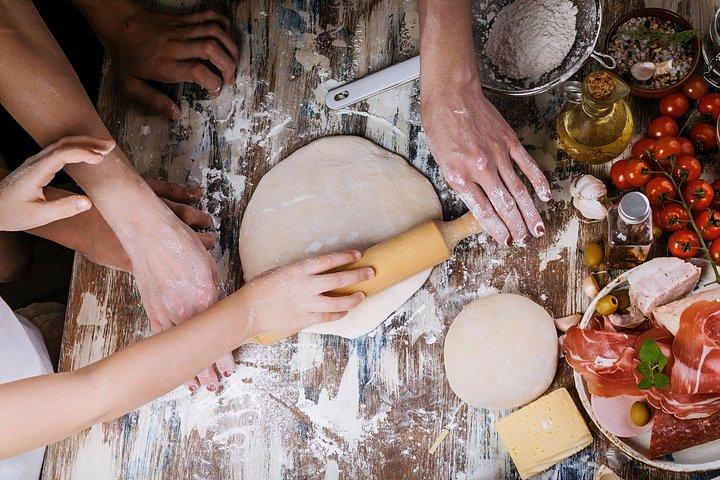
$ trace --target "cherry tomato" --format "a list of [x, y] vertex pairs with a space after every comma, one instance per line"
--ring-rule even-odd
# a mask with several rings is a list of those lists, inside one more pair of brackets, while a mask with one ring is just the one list
[[679, 132], [679, 127], [676, 121], [672, 117], [666, 116], [659, 116], [650, 123], [648, 130], [648, 137], [656, 139], [662, 137], [677, 137]]
[[699, 179], [702, 172], [702, 165], [695, 157], [687, 155], [681, 155], [675, 162], [672, 174], [676, 181], [681, 182]]
[[695, 154], [695, 150], [692, 142], [686, 138], [682, 137], [678, 137], [678, 140], [681, 144], [681, 155], [689, 155], [694, 156]]
[[715, 128], [711, 125], [707, 123], [699, 123], [692, 126], [688, 135], [689, 139], [694, 143], [697, 150], [702, 153], [711, 153], [718, 149]]
[[628, 162], [625, 166], [625, 177], [629, 187], [641, 187], [645, 185], [652, 175], [651, 166], [647, 160], [634, 159], [628, 159]]
[[669, 200], [676, 198], [677, 193], [671, 181], [663, 175], [658, 175], [651, 178], [650, 179], [645, 186], [645, 194], [648, 198], [651, 204], [656, 205], [663, 205]]
[[714, 119], [712, 120], [717, 120], [720, 115], [720, 93], [708, 93], [701, 97], [698, 103], [698, 109], [701, 113], [710, 115]]
[[637, 158], [643, 160], [651, 160], [653, 156], [655, 149], [655, 140], [650, 138], [643, 138], [635, 142], [631, 150], [631, 154], [633, 158]]
[[675, 231], [687, 228], [689, 223], [689, 215], [687, 211], [683, 206], [676, 203], [671, 203], [664, 206], [659, 212], [659, 222], [658, 226], [665, 231]]
[[690, 258], [696, 255], [700, 247], [700, 242], [698, 236], [692, 231], [688, 229], [682, 229], [674, 232], [668, 239], [668, 246], [670, 253], [676, 257], [684, 259]]
[[688, 97], [694, 100], [697, 100], [707, 93], [709, 86], [706, 80], [701, 75], [697, 74], [692, 74], [689, 78], [682, 86], [682, 92]]
[[623, 159], [624, 160], [619, 160], [614, 163], [613, 164], [610, 169], [610, 175], [612, 183], [620, 190], [625, 190], [631, 188], [627, 180], [625, 170], [629, 160]]
[[696, 214], [694, 220], [702, 236], [706, 240], [714, 240], [720, 237], [720, 214], [714, 210], [708, 209]]
[[659, 161], [657, 162], [662, 164], [661, 160], [668, 159], [670, 156], [679, 155], [682, 149], [682, 144], [677, 138], [669, 137], [661, 137], [655, 141], [654, 158]]
[[659, 111], [661, 115], [666, 115], [675, 118], [679, 118], [686, 114], [690, 105], [687, 97], [682, 92], [674, 92], [662, 98], [659, 103]]
[[689, 207], [693, 210], [698, 211], [707, 209], [713, 201], [714, 193], [713, 187], [707, 182], [700, 180], [691, 180], [686, 183], [683, 189], [682, 194]]
[[712, 208], [716, 210], [720, 210], [720, 180], [716, 180], [712, 185], [714, 192], [713, 202], [711, 204], [711, 208]]
[[713, 241], [709, 248], [709, 253], [711, 258], [713, 262], [717, 264], [720, 263], [720, 239], [718, 240]]

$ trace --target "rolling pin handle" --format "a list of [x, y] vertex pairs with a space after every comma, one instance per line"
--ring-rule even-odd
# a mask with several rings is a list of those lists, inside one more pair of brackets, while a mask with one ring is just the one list
[[439, 226], [447, 243], [449, 249], [452, 251], [460, 241], [467, 237], [485, 231], [471, 212], [468, 212], [457, 219], [447, 222], [440, 223]]

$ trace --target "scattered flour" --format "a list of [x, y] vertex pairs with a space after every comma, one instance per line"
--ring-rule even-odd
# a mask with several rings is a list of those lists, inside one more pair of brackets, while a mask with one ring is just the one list
[[81, 299], [81, 306], [78, 314], [76, 318], [76, 323], [79, 325], [95, 325], [99, 326], [107, 324], [107, 305], [103, 303], [102, 306], [96, 297], [93, 293], [87, 292], [83, 292]]
[[544, 271], [547, 267], [549, 262], [553, 261], [562, 260], [562, 252], [575, 248], [577, 244], [579, 235], [579, 219], [573, 216], [567, 223], [566, 227], [557, 236], [554, 243], [544, 250], [539, 251], [540, 263], [539, 270]]
[[577, 7], [569, 0], [516, 0], [505, 7], [496, 15], [486, 42], [484, 51], [491, 62], [495, 64], [504, 75], [511, 78], [537, 81], [546, 73], [560, 66], [575, 42]]

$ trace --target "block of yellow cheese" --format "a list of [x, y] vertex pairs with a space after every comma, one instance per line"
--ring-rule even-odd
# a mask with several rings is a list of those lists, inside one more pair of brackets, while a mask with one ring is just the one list
[[560, 388], [499, 420], [496, 425], [501, 441], [509, 453], [520, 475], [524, 479], [543, 471], [591, 444], [592, 436], [566, 388]]

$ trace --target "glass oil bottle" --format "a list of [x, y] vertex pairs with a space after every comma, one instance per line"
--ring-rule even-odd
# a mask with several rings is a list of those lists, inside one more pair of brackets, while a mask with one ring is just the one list
[[626, 148], [632, 137], [634, 122], [630, 108], [624, 98], [630, 93], [629, 86], [615, 74], [604, 71], [596, 71], [589, 74], [583, 83], [572, 81], [563, 83], [563, 91], [566, 102], [556, 121], [556, 126], [559, 142], [566, 152], [574, 159], [585, 164], [601, 164], [619, 156]]
[[640, 192], [629, 192], [623, 196], [618, 204], [612, 206], [608, 211], [608, 238], [605, 246], [608, 269], [627, 269], [632, 268], [644, 262], [648, 255], [653, 241], [652, 213], [648, 198]]

